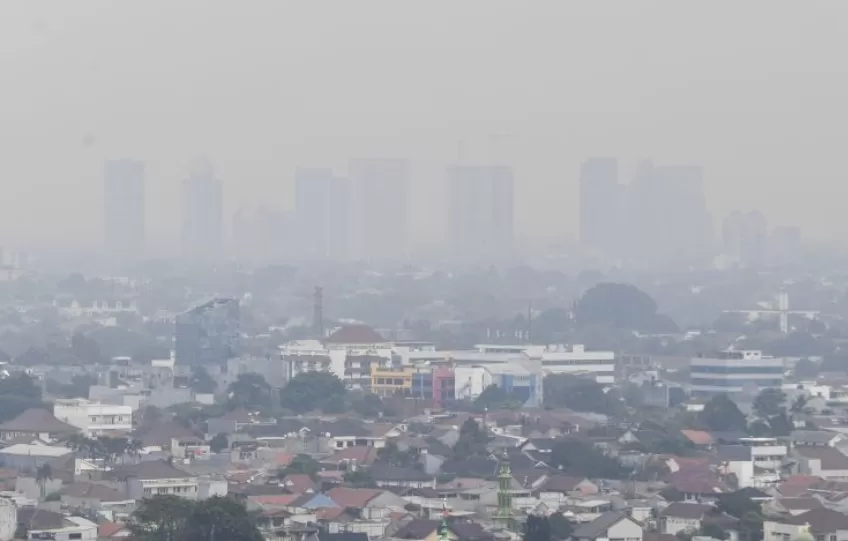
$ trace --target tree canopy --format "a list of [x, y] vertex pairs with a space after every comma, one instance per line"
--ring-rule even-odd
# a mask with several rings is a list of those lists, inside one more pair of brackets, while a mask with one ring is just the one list
[[585, 292], [574, 307], [574, 317], [579, 326], [603, 325], [621, 329], [637, 330], [647, 332], [676, 332], [677, 326], [669, 317], [658, 314], [656, 302], [647, 294], [635, 286], [628, 284], [605, 282], [596, 285]]
[[171, 495], [158, 495], [143, 500], [133, 515], [128, 525], [133, 537], [139, 541], [207, 541], [215, 538], [236, 541], [263, 541], [262, 536], [243, 505], [230, 498], [216, 497], [197, 502]]
[[28, 409], [44, 407], [41, 397], [41, 389], [35, 384], [30, 376], [24, 373], [19, 373], [0, 380], [0, 422], [4, 422], [16, 417]]
[[255, 373], [239, 374], [236, 381], [231, 384], [228, 389], [228, 405], [230, 409], [236, 409], [259, 410], [274, 407], [275, 399], [270, 386], [261, 375]]
[[318, 372], [305, 372], [297, 375], [289, 381], [280, 393], [280, 400], [282, 407], [299, 413], [304, 413], [320, 409], [335, 397], [344, 398], [346, 390], [342, 381], [332, 373]]
[[604, 454], [600, 449], [590, 442], [575, 438], [565, 438], [557, 443], [552, 450], [550, 458], [552, 466], [567, 474], [595, 478], [620, 479], [628, 474], [628, 470], [621, 465], [617, 460]]
[[613, 415], [620, 413], [625, 405], [618, 393], [605, 391], [603, 387], [592, 378], [565, 374], [552, 374], [545, 377], [543, 386], [544, 394], [544, 405], [550, 407], [564, 407], [575, 411], [599, 413]]
[[747, 427], [747, 421], [745, 416], [727, 394], [719, 394], [714, 397], [705, 405], [704, 410], [699, 413], [699, 421], [711, 430], [716, 431], [746, 431]]

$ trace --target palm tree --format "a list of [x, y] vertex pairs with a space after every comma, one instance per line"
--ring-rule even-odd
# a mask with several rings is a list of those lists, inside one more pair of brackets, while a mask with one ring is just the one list
[[46, 495], [46, 483], [50, 480], [52, 480], [52, 469], [50, 465], [44, 462], [36, 471], [36, 481], [39, 486], [40, 492], [40, 497], [43, 501]]
[[127, 454], [137, 459], [141, 452], [144, 447], [144, 445], [141, 440], [133, 438], [129, 442], [127, 446]]

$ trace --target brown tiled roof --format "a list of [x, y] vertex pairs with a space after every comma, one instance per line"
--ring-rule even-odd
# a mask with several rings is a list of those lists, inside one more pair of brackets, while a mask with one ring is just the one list
[[547, 492], [571, 492], [575, 490], [579, 484], [586, 480], [585, 478], [560, 475], [554, 475], [543, 483], [539, 490]]
[[777, 503], [783, 508], [789, 510], [809, 510], [821, 508], [823, 506], [820, 500], [811, 496], [809, 497], [798, 497], [777, 499]]
[[689, 519], [700, 519], [713, 508], [713, 506], [704, 504], [679, 502], [672, 503], [662, 511], [662, 516]]
[[682, 435], [694, 444], [697, 445], [712, 445], [716, 443], [713, 438], [708, 432], [699, 430], [683, 429], [685, 430], [681, 430]]
[[366, 506], [368, 502], [380, 495], [383, 491], [375, 489], [361, 489], [346, 487], [336, 487], [327, 492], [327, 496], [340, 506], [344, 508], [362, 508]]
[[37, 508], [32, 508], [24, 507], [17, 510], [17, 522], [26, 526], [27, 530], [45, 530], [63, 528], [65, 525], [65, 518], [63, 514]]
[[816, 535], [834, 533], [838, 530], [844, 530], [848, 529], [848, 515], [829, 509], [822, 508], [818, 509], [814, 509], [798, 515], [781, 519], [780, 522], [791, 524], [802, 525], [809, 524], [811, 532]]
[[369, 326], [360, 324], [343, 326], [328, 337], [326, 343], [345, 344], [378, 344], [385, 343], [386, 339]]
[[268, 506], [272, 507], [276, 506], [280, 507], [289, 505], [300, 497], [300, 494], [277, 494], [273, 495], [268, 495], [250, 496], [250, 499], [261, 506]]
[[309, 491], [313, 491], [316, 489], [316, 485], [312, 479], [308, 474], [289, 474], [281, 481], [286, 490], [292, 493], [304, 493]]
[[147, 479], [172, 479], [189, 478], [193, 476], [190, 474], [173, 466], [162, 460], [144, 461], [137, 464], [117, 468], [109, 473], [112, 477], [123, 480], [130, 478]]
[[108, 538], [113, 536], [118, 533], [125, 528], [126, 528], [125, 524], [112, 522], [104, 522], [98, 526], [98, 538]]
[[800, 447], [800, 446], [795, 448], [795, 451], [802, 456], [809, 459], [815, 459], [820, 460], [821, 470], [848, 470], [848, 457], [837, 449], [833, 447], [821, 446]]
[[170, 447], [173, 438], [191, 437], [196, 436], [190, 430], [173, 421], [168, 422], [160, 423], [152, 426], [136, 434], [135, 437], [141, 441], [144, 446], [149, 446]]
[[70, 434], [78, 431], [77, 428], [58, 419], [51, 413], [44, 409], [32, 408], [25, 411], [15, 418], [0, 425], [0, 431], [13, 432], [41, 433], [58, 434]]
[[94, 483], [78, 482], [66, 486], [62, 489], [65, 496], [97, 500], [103, 502], [124, 501], [130, 499], [117, 490], [111, 487]]
[[377, 455], [377, 450], [369, 446], [356, 446], [343, 449], [338, 451], [332, 455], [321, 460], [320, 462], [326, 464], [332, 464], [336, 465], [343, 461], [354, 461], [360, 465], [370, 465], [374, 463]]

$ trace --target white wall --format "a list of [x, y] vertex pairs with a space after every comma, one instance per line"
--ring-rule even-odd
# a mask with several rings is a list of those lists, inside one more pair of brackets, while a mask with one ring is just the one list
[[9, 541], [14, 538], [14, 536], [17, 526], [17, 509], [13, 502], [6, 499], [0, 498], [0, 541]]

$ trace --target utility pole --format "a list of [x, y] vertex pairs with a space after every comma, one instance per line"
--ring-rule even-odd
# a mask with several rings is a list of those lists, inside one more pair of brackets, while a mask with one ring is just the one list
[[315, 286], [313, 296], [313, 316], [312, 329], [316, 339], [323, 340], [324, 336], [324, 325], [323, 302], [323, 288], [319, 286]]

